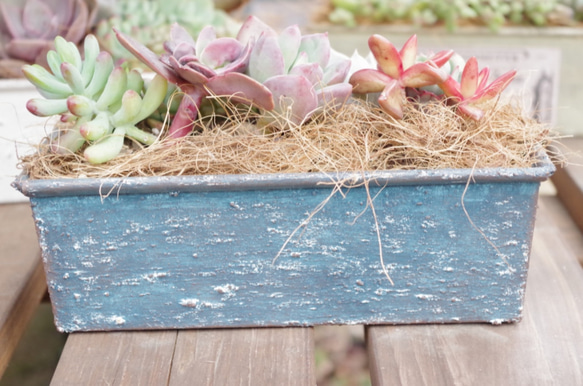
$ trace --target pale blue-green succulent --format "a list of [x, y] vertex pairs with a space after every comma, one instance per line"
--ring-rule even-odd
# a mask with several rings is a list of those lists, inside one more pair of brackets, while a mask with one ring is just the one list
[[44, 98], [35, 98], [28, 101], [27, 108], [33, 114], [42, 117], [60, 115], [62, 120], [68, 122], [67, 128], [59, 131], [51, 137], [51, 150], [58, 153], [76, 152], [87, 143], [84, 153], [85, 158], [91, 163], [103, 163], [117, 156], [123, 148], [125, 136], [146, 145], [152, 144], [158, 138], [151, 133], [141, 130], [137, 125], [159, 109], [167, 93], [167, 81], [158, 75], [146, 83], [138, 71], [115, 66], [111, 55], [105, 51], [101, 52], [96, 37], [89, 34], [85, 39], [83, 57], [75, 44], [60, 37], [55, 38], [55, 50], [48, 51], [47, 58], [50, 71], [38, 65], [23, 65], [23, 74], [37, 89]]
[[578, 0], [332, 0], [333, 9], [329, 17], [332, 22], [350, 26], [354, 26], [363, 21], [377, 23], [389, 23], [397, 21], [405, 21], [424, 26], [442, 23], [451, 31], [456, 29], [458, 25], [467, 22], [486, 25], [494, 31], [507, 24], [527, 24], [539, 26], [551, 25], [567, 25], [572, 23], [576, 16]]
[[120, 59], [135, 61], [135, 58], [117, 41], [113, 28], [139, 41], [153, 51], [159, 54], [164, 52], [163, 45], [166, 37], [170, 35], [172, 24], [178, 23], [192, 35], [196, 37], [207, 25], [212, 25], [219, 36], [234, 36], [241, 24], [235, 20], [222, 10], [216, 9], [212, 0], [118, 0], [110, 6], [113, 17], [101, 21], [98, 25], [95, 33], [103, 49], [111, 53], [115, 60]]

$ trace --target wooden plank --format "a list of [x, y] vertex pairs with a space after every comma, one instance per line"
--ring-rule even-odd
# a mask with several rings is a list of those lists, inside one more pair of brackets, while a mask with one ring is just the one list
[[40, 257], [40, 252], [29, 203], [24, 204], [0, 205], [0, 377], [1, 377], [11, 357], [35, 310], [46, 291], [46, 284], [44, 272]]
[[190, 330], [179, 332], [170, 381], [170, 385], [182, 385], [191, 384], [195, 379], [197, 385], [315, 385], [315, 366], [312, 328], [262, 328], [254, 329]]
[[441, 385], [494, 384], [498, 385], [539, 384], [575, 385], [583, 383], [583, 270], [575, 258], [582, 253], [581, 235], [555, 197], [544, 197], [539, 201], [540, 208], [535, 232], [527, 290], [524, 318], [521, 323], [498, 326], [480, 325], [380, 326], [367, 328], [372, 385]]
[[50, 385], [56, 386], [67, 385], [75, 386], [85, 385], [167, 385], [177, 335], [177, 331], [158, 331], [154, 332], [115, 332], [77, 333], [69, 336]]
[[[574, 137], [576, 138], [563, 139], [558, 150], [562, 152], [566, 158], [566, 164], [562, 167], [558, 167], [556, 172], [552, 177], [552, 181], [557, 190], [557, 195], [560, 200], [567, 209], [569, 213], [581, 231], [583, 231], [583, 137]], [[580, 261], [583, 265], [583, 256], [580, 256]]]

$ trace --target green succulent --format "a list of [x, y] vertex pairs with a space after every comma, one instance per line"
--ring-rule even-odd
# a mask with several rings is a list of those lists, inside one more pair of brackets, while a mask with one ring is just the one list
[[35, 98], [28, 101], [27, 108], [33, 114], [44, 117], [58, 115], [68, 123], [67, 128], [57, 132], [51, 139], [51, 151], [59, 153], [76, 152], [87, 143], [84, 153], [85, 158], [91, 163], [103, 163], [117, 156], [123, 148], [124, 138], [128, 137], [145, 145], [151, 145], [158, 137], [141, 129], [137, 125], [158, 111], [167, 94], [168, 84], [164, 78], [156, 76], [149, 82], [144, 81], [140, 72], [115, 65], [111, 55], [105, 51], [100, 51], [98, 41], [94, 35], [89, 35], [85, 38], [83, 57], [76, 45], [59, 36], [54, 40], [55, 50], [48, 51], [47, 58], [50, 71], [36, 64], [23, 66], [23, 74], [37, 89], [44, 98]]
[[469, 21], [487, 26], [492, 30], [496, 31], [502, 26], [509, 23], [518, 24], [528, 24], [537, 26], [554, 25], [568, 25], [583, 14], [582, 0], [523, 0], [519, 1], [509, 0], [331, 0], [334, 8], [329, 17], [331, 22], [348, 26], [354, 26], [361, 22], [385, 23], [400, 20], [410, 22], [416, 25], [426, 26], [443, 23], [449, 31], [455, 30], [459, 24]]
[[206, 25], [212, 25], [219, 36], [234, 36], [238, 30], [240, 24], [223, 11], [215, 8], [213, 0], [192, 0], [188, 1], [176, 0], [119, 0], [111, 6], [114, 16], [100, 22], [97, 27], [96, 34], [102, 47], [113, 55], [114, 59], [123, 59], [132, 61], [136, 63], [135, 59], [117, 40], [113, 31], [114, 27], [119, 31], [141, 42], [154, 52], [159, 54], [163, 52], [163, 43], [170, 34], [171, 24], [178, 23], [192, 35], [197, 37], [199, 33]]

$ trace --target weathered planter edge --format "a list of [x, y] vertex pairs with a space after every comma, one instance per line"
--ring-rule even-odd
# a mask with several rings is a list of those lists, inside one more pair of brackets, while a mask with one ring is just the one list
[[190, 192], [202, 192], [235, 190], [239, 191], [259, 189], [272, 190], [287, 188], [318, 188], [329, 189], [338, 182], [343, 182], [347, 187], [359, 185], [366, 181], [372, 186], [412, 185], [417, 183], [446, 184], [454, 183], [465, 184], [471, 178], [471, 183], [484, 183], [510, 179], [514, 182], [531, 181], [544, 181], [555, 171], [555, 167], [549, 160], [547, 154], [541, 154], [539, 163], [528, 168], [433, 169], [421, 170], [397, 170], [321, 173], [323, 172], [305, 173], [247, 174], [180, 176], [134, 177], [100, 178], [70, 178], [31, 180], [25, 175], [18, 177], [11, 185], [28, 197], [40, 197], [107, 194], [112, 192], [116, 195], [123, 194], [162, 193], [171, 191]]

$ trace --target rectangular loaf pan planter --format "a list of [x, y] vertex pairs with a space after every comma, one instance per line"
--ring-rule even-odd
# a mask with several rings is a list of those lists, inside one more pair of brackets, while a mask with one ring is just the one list
[[[306, 326], [324, 324], [398, 324], [478, 322], [497, 323], [518, 321], [521, 317], [540, 181], [552, 175], [554, 166], [546, 158], [534, 167], [519, 169], [455, 169], [333, 174], [290, 174], [38, 180], [19, 179], [14, 185], [30, 198], [39, 237], [57, 329], [64, 331], [118, 330], [271, 326]], [[368, 180], [380, 231], [384, 262], [395, 285], [390, 284], [382, 269], [375, 223], [364, 187], [356, 187], [336, 194], [307, 222], [308, 216], [332, 194], [332, 180], [349, 181], [355, 185]]]

